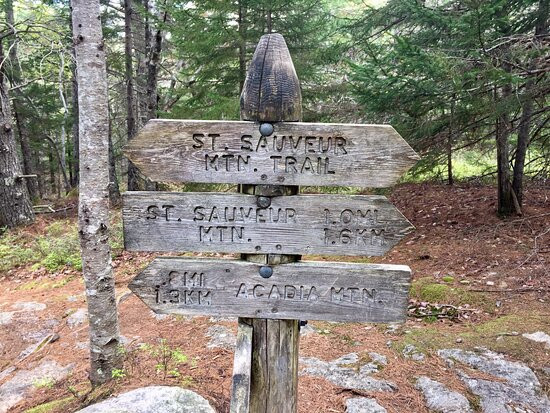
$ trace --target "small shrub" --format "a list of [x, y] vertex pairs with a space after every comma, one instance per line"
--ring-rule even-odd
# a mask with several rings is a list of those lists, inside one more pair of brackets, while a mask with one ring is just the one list
[[46, 388], [50, 389], [54, 386], [55, 382], [54, 378], [48, 377], [43, 377], [45, 378], [35, 379], [32, 384], [36, 388]]
[[36, 259], [36, 251], [25, 245], [24, 239], [22, 237], [10, 232], [5, 232], [0, 238], [0, 271], [7, 271], [13, 268], [25, 265], [32, 262]]

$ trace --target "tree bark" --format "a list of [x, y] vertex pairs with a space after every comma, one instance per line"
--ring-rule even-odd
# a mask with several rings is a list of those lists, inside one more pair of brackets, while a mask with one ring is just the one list
[[66, 160], [67, 146], [67, 135], [65, 125], [66, 121], [68, 117], [68, 111], [67, 102], [65, 97], [64, 84], [64, 70], [65, 66], [64, 55], [62, 52], [60, 55], [60, 63], [58, 79], [58, 91], [63, 109], [63, 119], [61, 124], [60, 133], [60, 147], [59, 152], [60, 158], [59, 158], [61, 166], [64, 176], [65, 192], [67, 193], [71, 190], [70, 181], [67, 177], [67, 164]]
[[[497, 119], [495, 132], [496, 136], [497, 156], [497, 182], [498, 202], [497, 211], [499, 215], [508, 216], [512, 214], [515, 210], [510, 181], [509, 152], [509, 138], [511, 127], [508, 113], [504, 108]], [[505, 85], [502, 89], [500, 100], [503, 101], [507, 99], [511, 93], [511, 89], [510, 85]], [[498, 93], [495, 91], [495, 99], [498, 99]]]
[[117, 206], [120, 204], [121, 196], [118, 181], [116, 170], [116, 160], [112, 138], [112, 122], [109, 116], [109, 134], [108, 147], [109, 169], [109, 198], [111, 206]]
[[[72, 132], [72, 144], [73, 148], [72, 153], [73, 179], [70, 184], [75, 188], [79, 182], [79, 119], [78, 96], [78, 91], [77, 72], [76, 65], [72, 65], [72, 77], [71, 81], [72, 85], [72, 113], [73, 117]], [[74, 46], [72, 44], [71, 49], [72, 60], [76, 61]], [[70, 13], [71, 25], [72, 23], [72, 8]]]
[[[512, 190], [513, 190], [520, 208], [523, 204], [523, 186], [525, 161], [530, 139], [530, 131], [534, 97], [532, 93], [535, 84], [535, 80], [532, 75], [526, 82], [523, 98], [522, 111], [519, 127], [513, 173]], [[533, 41], [536, 45], [540, 43], [542, 36], [548, 33], [549, 0], [539, 0], [539, 10], [535, 26], [535, 37]], [[529, 65], [529, 71], [536, 68], [533, 60]]]
[[[18, 177], [22, 174], [22, 169], [17, 154], [10, 103], [8, 92], [8, 88], [5, 77], [4, 66], [0, 67], [0, 227], [13, 227], [33, 222], [34, 218], [34, 214], [30, 197], [24, 179]], [[0, 41], [0, 61], [5, 63], [3, 49]]]
[[[135, 93], [134, 86], [133, 59], [133, 45], [132, 22], [135, 13], [133, 5], [133, 0], [125, 0], [124, 4], [125, 16], [125, 69], [126, 91], [127, 128], [127, 138], [129, 142], [136, 135], [136, 120], [135, 116], [136, 112], [134, 97]], [[139, 172], [132, 162], [128, 160], [128, 191], [136, 191], [140, 189], [140, 177]]]
[[454, 105], [455, 95], [452, 96], [450, 115], [450, 120], [448, 136], [447, 141], [447, 167], [448, 181], [448, 185], [452, 186], [454, 183], [453, 171], [452, 166], [452, 148], [453, 144], [454, 122]]
[[[54, 174], [54, 168], [53, 155], [54, 153], [61, 172], [60, 176], [63, 180], [65, 190], [67, 193], [70, 189], [70, 185], [69, 180], [67, 173], [66, 167], [63, 165], [60, 151], [54, 139], [46, 135], [43, 135], [48, 142], [50, 146], [52, 155], [51, 162], [52, 162], [51, 167], [51, 174]], [[59, 186], [58, 191], [62, 190]]]
[[54, 152], [51, 146], [50, 147], [48, 153], [48, 165], [49, 171], [50, 189], [51, 195], [55, 195], [57, 190], [57, 186], [55, 172], [55, 165], [53, 152]]
[[[37, 175], [34, 168], [33, 155], [30, 142], [29, 135], [26, 125], [20, 114], [21, 108], [24, 107], [21, 97], [21, 89], [17, 88], [13, 100], [13, 111], [17, 126], [19, 141], [21, 148], [23, 167], [23, 171], [25, 175]], [[21, 83], [21, 74], [19, 69], [17, 40], [14, 35], [13, 43], [10, 47], [9, 53], [9, 57], [11, 65], [11, 82], [14, 87]], [[40, 197], [37, 182], [37, 178], [26, 178], [25, 181], [31, 199], [36, 199]], [[15, 23], [13, 4], [13, 0], [6, 0], [4, 4], [5, 5], [6, 19], [7, 23], [10, 27], [14, 27]]]
[[135, 30], [132, 30], [132, 35], [133, 47], [135, 52], [136, 62], [136, 92], [137, 102], [136, 106], [137, 112], [137, 129], [142, 128], [147, 121], [148, 111], [147, 85], [148, 67], [148, 62], [150, 50], [150, 30], [148, 14], [149, 12], [149, 0], [137, 0], [141, 6], [139, 12], [133, 11], [132, 20]]
[[81, 245], [83, 270], [88, 304], [90, 345], [90, 379], [94, 387], [111, 379], [113, 370], [119, 366], [120, 359], [117, 350], [119, 343], [119, 332], [113, 273], [111, 262], [109, 239], [109, 149], [109, 124], [107, 80], [105, 56], [101, 27], [101, 18], [99, 0], [70, 0], [73, 11], [73, 38], [75, 49], [79, 90], [78, 101], [79, 105], [80, 169], [79, 204], [79, 230]]
[[[157, 118], [158, 102], [158, 90], [157, 86], [158, 80], [158, 69], [162, 47], [162, 28], [158, 27], [155, 33], [154, 42], [151, 46], [151, 50], [148, 64], [147, 85], [148, 108], [147, 120]], [[166, 1], [163, 6], [164, 10], [162, 12], [162, 23], [165, 23], [167, 18]]]
[[243, 88], [246, 76], [246, 22], [247, 6], [244, 0], [239, 0], [238, 7], [238, 22], [239, 44], [239, 93], [242, 93]]

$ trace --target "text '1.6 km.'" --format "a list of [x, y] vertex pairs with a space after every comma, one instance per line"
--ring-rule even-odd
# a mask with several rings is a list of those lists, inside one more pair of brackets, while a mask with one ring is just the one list
[[315, 123], [285, 122], [273, 123], [273, 133], [264, 137], [259, 130], [259, 123], [243, 121], [221, 121], [165, 120], [157, 119], [150, 121], [125, 148], [124, 153], [144, 174], [154, 181], [169, 182], [188, 182], [333, 186], [387, 187], [392, 185], [418, 160], [418, 156], [390, 125], [319, 124]]
[[125, 247], [130, 250], [145, 251], [191, 251], [298, 254], [357, 255], [383, 255], [415, 228], [384, 196], [299, 195], [290, 197], [273, 197], [268, 207], [262, 208], [257, 206], [257, 197], [252, 195], [201, 193], [129, 192], [124, 195], [123, 217], [124, 225]]

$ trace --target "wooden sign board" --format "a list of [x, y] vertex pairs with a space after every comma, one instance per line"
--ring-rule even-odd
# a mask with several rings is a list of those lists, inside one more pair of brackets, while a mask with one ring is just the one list
[[268, 278], [262, 278], [259, 274], [260, 265], [244, 261], [174, 258], [157, 258], [130, 283], [129, 288], [152, 309], [159, 313], [251, 317], [256, 318], [322, 320], [345, 322], [397, 322], [405, 320], [410, 282], [410, 270], [408, 266], [396, 265], [314, 262], [301, 262], [272, 266], [273, 274]]
[[257, 196], [251, 195], [210, 193], [126, 192], [123, 197], [123, 218], [125, 249], [136, 251], [192, 251], [293, 254], [361, 255], [369, 256], [382, 255], [390, 249], [415, 227], [383, 196], [302, 195], [271, 198], [271, 205], [265, 209], [257, 206]]
[[189, 182], [329, 186], [385, 187], [393, 185], [420, 157], [390, 125], [366, 125], [287, 122], [274, 123], [274, 132], [269, 136], [261, 136], [258, 123], [247, 121], [222, 121], [166, 120], [156, 119], [149, 121], [139, 133], [124, 149], [125, 154], [150, 180], [164, 182]]

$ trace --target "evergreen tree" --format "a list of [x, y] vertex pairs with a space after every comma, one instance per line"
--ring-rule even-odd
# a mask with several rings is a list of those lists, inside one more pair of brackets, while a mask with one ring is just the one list
[[[367, 112], [376, 116], [376, 120], [390, 122], [425, 155], [421, 167], [431, 167], [445, 156], [449, 158], [452, 151], [472, 145], [496, 146], [497, 152], [499, 198], [498, 212], [504, 215], [520, 210], [521, 194], [513, 192], [510, 180], [510, 163], [516, 163], [518, 172], [525, 159], [515, 158], [516, 149], [510, 152], [509, 145], [516, 142], [521, 122], [519, 114], [525, 101], [529, 101], [537, 106], [536, 115], [529, 116], [529, 121], [542, 122], [542, 127], [534, 131], [528, 140], [531, 145], [544, 145], [541, 139], [548, 115], [545, 110], [549, 83], [547, 69], [548, 43], [540, 40], [548, 34], [535, 34], [536, 26], [547, 26], [548, 18], [547, 0], [529, 0], [472, 2], [460, 0], [440, 2], [420, 2], [413, 0], [393, 0], [381, 9], [368, 9], [359, 20], [349, 27], [357, 46], [358, 59], [352, 64], [352, 76], [355, 94]], [[488, 143], [490, 138], [495, 138], [496, 145]], [[523, 121], [523, 128], [529, 130]]]

